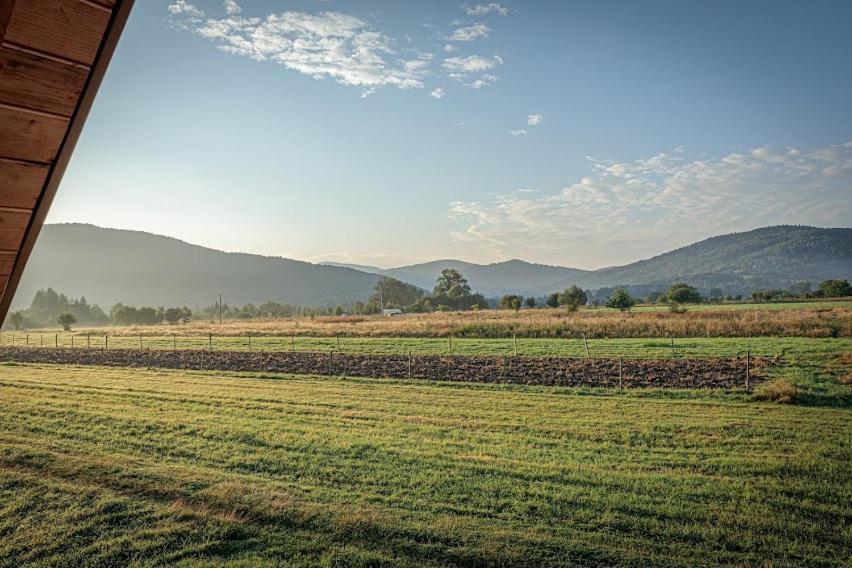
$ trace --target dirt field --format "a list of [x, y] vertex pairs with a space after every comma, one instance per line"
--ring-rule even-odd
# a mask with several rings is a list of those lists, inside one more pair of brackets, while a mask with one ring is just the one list
[[[610, 387], [728, 388], [746, 387], [746, 358], [717, 358], [650, 360], [646, 359], [628, 360], [613, 358], [579, 359], [548, 357], [531, 357], [366, 355], [337, 353], [308, 353], [182, 350], [178, 351], [123, 349], [116, 350], [80, 349], [3, 348], [0, 352], [0, 361], [205, 370], [275, 372], [316, 375], [426, 379], [459, 382], [567, 386]], [[761, 381], [761, 371], [774, 361], [766, 358], [752, 358], [749, 363], [750, 384]]]

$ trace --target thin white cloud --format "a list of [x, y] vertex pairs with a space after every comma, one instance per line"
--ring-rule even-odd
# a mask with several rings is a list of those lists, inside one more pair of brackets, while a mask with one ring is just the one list
[[442, 66], [445, 70], [451, 73], [462, 74], [487, 71], [495, 68], [503, 64], [503, 59], [499, 56], [495, 55], [491, 57], [487, 57], [476, 55], [472, 55], [464, 57], [453, 57], [444, 59]]
[[444, 90], [441, 88], [436, 88], [431, 91], [429, 96], [432, 98], [439, 100], [443, 98], [444, 98], [445, 94]]
[[[587, 264], [600, 266], [666, 250], [674, 243], [687, 244], [713, 235], [776, 224], [849, 225], [852, 221], [852, 200], [848, 199], [852, 187], [852, 142], [820, 148], [782, 149], [758, 148], [713, 159], [687, 159], [680, 149], [631, 162], [591, 161], [591, 174], [555, 193], [531, 196], [515, 193], [501, 194], [486, 202], [462, 201], [451, 203], [448, 216], [465, 224], [463, 230], [454, 232], [452, 237], [475, 244], [497, 256], [556, 257], [573, 250], [578, 259], [584, 255]], [[594, 243], [593, 247], [576, 248], [577, 242]]]
[[228, 15], [236, 15], [241, 13], [242, 9], [240, 5], [234, 0], [224, 0], [224, 6], [225, 10]]
[[468, 42], [483, 38], [487, 38], [491, 30], [488, 26], [482, 23], [478, 23], [470, 26], [462, 27], [455, 29], [448, 39], [451, 41], [464, 42]]
[[502, 16], [506, 16], [509, 12], [509, 9], [496, 2], [490, 2], [492, 3], [480, 4], [465, 8], [465, 10], [468, 15], [475, 16], [483, 16], [492, 13], [496, 13]]
[[204, 12], [185, 0], [178, 0], [167, 7], [170, 14], [175, 15], [184, 15], [192, 17], [200, 18], [204, 16]]
[[528, 114], [527, 123], [528, 126], [537, 126], [543, 124], [543, 116], [540, 114], [533, 114], [529, 115]]
[[205, 13], [184, 0], [178, 0], [168, 7], [175, 28], [188, 30], [212, 42], [223, 51], [260, 61], [277, 63], [287, 68], [317, 79], [329, 78], [341, 84], [362, 88], [362, 96], [371, 94], [381, 87], [391, 86], [403, 89], [423, 89], [423, 79], [428, 73], [429, 61], [425, 59], [401, 60], [396, 56], [392, 40], [384, 34], [371, 28], [365, 21], [353, 16], [336, 12], [313, 14], [292, 11], [271, 14], [263, 18], [248, 18], [232, 14], [222, 18], [202, 17]]
[[490, 74], [483, 74], [482, 76], [466, 85], [475, 89], [480, 89], [488, 86], [495, 82], [499, 78], [495, 76]]
[[454, 45], [450, 44], [445, 44], [443, 47], [443, 51], [447, 53], [451, 53], [455, 51], [457, 49]]
[[514, 130], [511, 130], [510, 133], [511, 135], [516, 137], [519, 136], [523, 136], [528, 134], [528, 131], [525, 129], [518, 129]]

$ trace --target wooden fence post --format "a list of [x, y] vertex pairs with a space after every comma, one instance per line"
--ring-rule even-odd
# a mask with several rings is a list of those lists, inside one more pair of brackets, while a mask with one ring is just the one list
[[619, 356], [619, 388], [623, 390], [623, 357]]
[[291, 335], [291, 352], [295, 352], [295, 342], [294, 337], [295, 336]]
[[674, 358], [676, 357], [675, 352], [675, 347], [673, 339], [673, 336], [670, 336], [671, 349], [672, 353], [672, 357]]
[[516, 335], [513, 331], [513, 346], [514, 356], [517, 357], [518, 355], [517, 344]]
[[750, 390], [750, 350], [747, 350], [746, 357], [746, 374], [745, 378], [746, 390]]
[[583, 334], [583, 339], [585, 350], [586, 356], [587, 358], [590, 357], [588, 342], [587, 341], [586, 336], [587, 335]]
[[204, 361], [205, 349], [203, 346], [201, 352], [201, 357], [200, 370], [203, 371], [204, 371]]
[[56, 334], [55, 337], [55, 348], [58, 348], [58, 334]]
[[213, 348], [212, 345], [212, 333], [209, 333], [208, 336], [208, 341], [209, 347], [212, 353]]
[[408, 355], [408, 379], [412, 379], [412, 354], [410, 349], [409, 348]]
[[108, 350], [108, 333], [105, 333], [104, 337], [105, 341], [105, 345], [104, 349], [107, 350]]

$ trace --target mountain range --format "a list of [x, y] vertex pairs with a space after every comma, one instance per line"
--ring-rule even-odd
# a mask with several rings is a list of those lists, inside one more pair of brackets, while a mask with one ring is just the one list
[[685, 281], [704, 290], [719, 288], [727, 294], [744, 294], [759, 288], [778, 288], [802, 281], [818, 282], [830, 278], [852, 277], [852, 228], [819, 228], [803, 226], [777, 226], [714, 237], [651, 258], [622, 266], [590, 270], [536, 264], [518, 260], [483, 265], [448, 259], [388, 269], [334, 263], [316, 264], [278, 257], [224, 252], [149, 233], [76, 224], [45, 225], [23, 277], [13, 307], [27, 307], [36, 290], [49, 286], [72, 297], [82, 297], [106, 307], [118, 302], [134, 305], [210, 305], [223, 293], [225, 302], [234, 305], [272, 300], [299, 305], [331, 305], [366, 299], [379, 276], [390, 276], [429, 290], [443, 268], [456, 268], [469, 279], [472, 288], [491, 298], [507, 293], [541, 296], [573, 284], [603, 293], [616, 286], [626, 286], [639, 293], [660, 290], [677, 281]]

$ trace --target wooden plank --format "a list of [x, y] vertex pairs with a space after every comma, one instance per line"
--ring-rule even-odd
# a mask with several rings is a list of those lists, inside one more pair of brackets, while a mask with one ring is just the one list
[[17, 250], [21, 243], [31, 216], [31, 212], [19, 211], [8, 211], [0, 210], [0, 250]]
[[2, 106], [0, 106], [0, 157], [43, 163], [50, 163], [55, 157], [66, 132], [69, 120], [65, 119]]
[[95, 58], [110, 19], [110, 12], [101, 7], [75, 0], [28, 0], [16, 2], [4, 41], [91, 66]]
[[9, 207], [33, 209], [44, 185], [49, 170], [48, 166], [6, 160], [0, 159], [0, 207]]
[[70, 117], [73, 113], [88, 76], [88, 70], [81, 67], [64, 64], [60, 62], [5, 47], [0, 47], [0, 102]]
[[6, 29], [11, 18], [11, 15], [15, 4], [15, 0], [0, 0], [0, 42], [4, 38]]
[[11, 272], [16, 256], [15, 254], [9, 253], [0, 253], [0, 278], [0, 291], [5, 286], [5, 282]]

